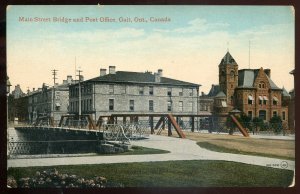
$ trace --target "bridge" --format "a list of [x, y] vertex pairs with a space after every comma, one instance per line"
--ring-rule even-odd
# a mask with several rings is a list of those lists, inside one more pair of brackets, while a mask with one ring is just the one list
[[[31, 154], [38, 153], [40, 148], [42, 153], [47, 153], [51, 152], [60, 153], [72, 152], [76, 150], [79, 152], [85, 148], [89, 151], [94, 152], [96, 147], [103, 144], [116, 144], [117, 141], [120, 144], [130, 144], [131, 140], [146, 138], [150, 134], [156, 134], [160, 135], [163, 130], [167, 129], [169, 137], [174, 129], [179, 138], [185, 138], [184, 130], [189, 130], [193, 132], [200, 129], [206, 129], [210, 131], [217, 129], [227, 132], [226, 125], [227, 116], [214, 117], [211, 115], [194, 115], [172, 114], [112, 114], [108, 116], [100, 116], [95, 123], [90, 115], [63, 115], [60, 120], [58, 126], [54, 126], [53, 118], [44, 116], [38, 117], [34, 125], [30, 126], [14, 127], [18, 132], [23, 134], [24, 140], [15, 142], [10, 140], [8, 143], [10, 153], [23, 154]], [[249, 137], [248, 133], [232, 114], [230, 117], [244, 136]]]

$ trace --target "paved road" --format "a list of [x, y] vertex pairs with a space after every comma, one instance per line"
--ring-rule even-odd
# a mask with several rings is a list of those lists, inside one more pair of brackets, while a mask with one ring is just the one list
[[244, 155], [224, 153], [220, 153], [211, 151], [201, 148], [197, 145], [195, 141], [187, 139], [173, 138], [164, 136], [150, 135], [149, 139], [142, 140], [138, 141], [132, 141], [133, 145], [141, 146], [159, 149], [167, 150], [171, 152], [166, 154], [133, 155], [105, 156], [96, 156], [74, 157], [52, 158], [19, 159], [8, 159], [8, 167], [18, 167], [41, 166], [69, 165], [88, 164], [97, 164], [118, 163], [141, 162], [161, 161], [182, 160], [220, 160], [238, 162], [248, 164], [263, 166], [267, 166], [275, 168], [294, 170], [295, 166], [295, 162], [294, 161], [278, 159], [263, 157]]

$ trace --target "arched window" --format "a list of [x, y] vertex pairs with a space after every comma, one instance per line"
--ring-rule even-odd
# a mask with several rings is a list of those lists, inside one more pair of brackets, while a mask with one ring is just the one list
[[262, 81], [260, 82], [259, 83], [259, 88], [265, 88], [266, 86], [264, 82]]

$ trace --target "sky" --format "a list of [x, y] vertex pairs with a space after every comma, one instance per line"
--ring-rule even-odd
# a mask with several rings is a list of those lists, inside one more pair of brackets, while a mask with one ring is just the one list
[[[239, 69], [251, 68], [256, 69], [262, 67], [271, 69], [271, 78], [279, 88], [285, 87], [289, 92], [293, 87], [293, 76], [288, 73], [295, 68], [295, 21], [294, 10], [292, 6], [110, 6], [106, 5], [84, 6], [27, 6], [15, 5], [7, 7], [7, 69], [13, 91], [15, 85], [19, 84], [24, 92], [29, 89], [41, 87], [43, 83], [53, 86], [53, 78], [51, 70], [58, 69], [58, 84], [69, 75], [75, 76], [75, 66], [81, 69], [85, 80], [99, 76], [101, 68], [107, 68], [112, 65], [116, 66], [116, 71], [155, 72], [159, 69], [163, 69], [163, 76], [184, 81], [200, 84], [200, 92], [208, 93], [212, 84], [218, 84], [218, 65], [228, 50], [239, 65]], [[165, 22], [152, 22], [149, 18], [167, 18], [171, 21]], [[69, 18], [71, 22], [57, 22], [54, 18]], [[115, 22], [99, 22], [100, 18], [106, 18], [115, 19]], [[119, 22], [120, 18], [130, 18], [132, 22]], [[98, 21], [85, 21], [85, 17], [98, 19]], [[34, 21], [34, 18], [43, 18], [43, 21]], [[135, 18], [139, 18], [139, 22], [135, 22]], [[24, 21], [31, 18], [33, 21]]]

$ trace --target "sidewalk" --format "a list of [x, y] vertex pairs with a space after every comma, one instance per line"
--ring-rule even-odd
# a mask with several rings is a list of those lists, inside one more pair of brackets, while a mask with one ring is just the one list
[[275, 168], [284, 169], [294, 170], [295, 166], [295, 162], [293, 161], [263, 157], [244, 155], [224, 153], [215, 152], [204, 149], [198, 146], [195, 141], [187, 139], [175, 138], [163, 136], [150, 135], [148, 139], [136, 141], [131, 141], [132, 145], [134, 145], [152, 148], [167, 150], [171, 152], [166, 154], [133, 155], [99, 156], [72, 157], [56, 158], [46, 158], [24, 159], [8, 159], [8, 167], [19, 167], [42, 166], [68, 165], [91, 164], [125, 163], [134, 162], [149, 162], [160, 161], [183, 160], [220, 160], [244, 163], [253, 165], [266, 166]]

